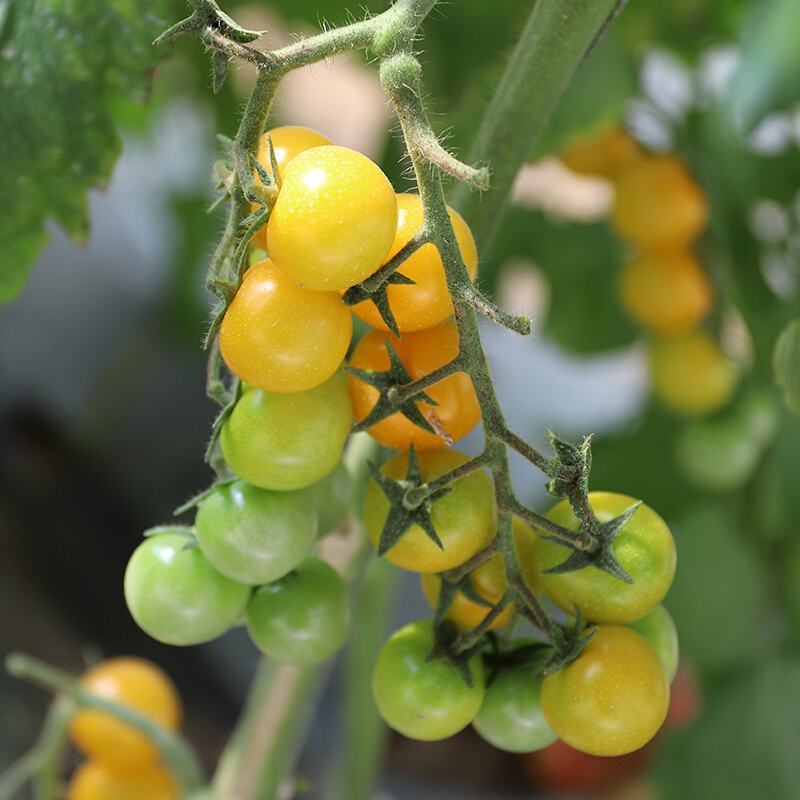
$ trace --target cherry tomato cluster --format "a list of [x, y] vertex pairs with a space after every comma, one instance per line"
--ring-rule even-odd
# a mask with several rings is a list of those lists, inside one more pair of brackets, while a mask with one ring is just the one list
[[[157, 751], [150, 740], [127, 724], [105, 712], [86, 708], [75, 713], [70, 725], [70, 736], [74, 745], [87, 758], [72, 775], [66, 793], [67, 800], [177, 800], [179, 793], [170, 775], [160, 762]], [[130, 708], [146, 716], [166, 730], [174, 731], [179, 728], [182, 715], [181, 702], [173, 683], [159, 667], [147, 661], [132, 657], [118, 657], [100, 663], [86, 672], [80, 684], [90, 693]]]
[[667, 407], [683, 415], [698, 416], [714, 412], [729, 401], [737, 386], [737, 370], [710, 333], [700, 327], [713, 306], [713, 288], [691, 247], [706, 225], [708, 214], [707, 200], [683, 162], [671, 154], [646, 154], [635, 141], [619, 128], [607, 128], [596, 136], [580, 141], [562, 153], [562, 161], [575, 172], [611, 179], [616, 190], [611, 222], [621, 237], [633, 247], [633, 256], [622, 268], [619, 287], [622, 304], [630, 318], [652, 335], [649, 350], [652, 388], [657, 398]]

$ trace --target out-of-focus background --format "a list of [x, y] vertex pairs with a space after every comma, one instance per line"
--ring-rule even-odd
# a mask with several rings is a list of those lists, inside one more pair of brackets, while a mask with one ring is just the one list
[[[535, 334], [525, 340], [487, 325], [483, 337], [512, 428], [543, 445], [548, 427], [567, 437], [595, 432], [593, 486], [640, 496], [668, 519], [678, 541], [679, 571], [667, 603], [678, 625], [683, 656], [667, 727], [644, 753], [620, 759], [591, 759], [559, 746], [529, 757], [496, 752], [469, 731], [441, 744], [421, 744], [390, 736], [375, 796], [383, 798], [532, 798], [568, 793], [628, 800], [716, 798], [800, 798], [800, 421], [787, 410], [773, 379], [770, 356], [784, 320], [800, 314], [800, 16], [795, 0], [635, 0], [581, 70], [519, 179], [514, 202], [492, 256], [480, 264], [480, 283], [506, 306], [533, 314]], [[153, 642], [132, 623], [120, 589], [124, 567], [144, 528], [169, 519], [175, 506], [210, 481], [201, 456], [214, 410], [203, 394], [205, 356], [199, 345], [210, 303], [202, 281], [221, 218], [207, 215], [217, 132], [232, 135], [253, 74], [236, 65], [220, 95], [211, 94], [208, 62], [196, 41], [160, 54], [151, 89], [124, 79], [125, 59], [106, 87], [74, 70], [30, 86], [25, 131], [1, 127], [3, 178], [16, 158], [27, 168], [27, 184], [1, 183], [3, 295], [25, 280], [20, 292], [0, 309], [0, 651], [24, 650], [77, 673], [101, 655], [135, 654], [151, 658], [171, 673], [186, 703], [186, 732], [211, 764], [236, 719], [257, 655], [240, 630], [206, 646], [179, 650]], [[710, 421], [688, 423], [651, 399], [643, 334], [622, 313], [616, 285], [626, 249], [607, 222], [614, 189], [607, 182], [569, 172], [555, 157], [564, 147], [608, 124], [623, 125], [646, 146], [683, 157], [711, 202], [712, 222], [697, 249], [716, 289], [715, 328], [745, 369], [736, 397]], [[463, 154], [531, 2], [522, 0], [463, 0], [441, 6], [425, 25], [424, 63], [432, 108], [450, 146]], [[354, 55], [301, 70], [286, 81], [275, 110], [275, 122], [307, 125], [378, 160], [399, 191], [412, 186], [373, 67]], [[243, 26], [267, 30], [266, 47], [348, 18], [342, 3], [331, 0], [265, 0], [224, 6]], [[340, 663], [315, 719], [299, 768], [313, 798], [334, 797], [345, 698]], [[30, 745], [39, 729], [49, 698], [0, 674], [0, 769]], [[397, 582], [389, 628], [429, 613], [415, 578], [379, 568], [376, 580]], [[141, 25], [149, 36], [185, 11], [178, 1], [144, 2]], [[85, 170], [88, 184], [109, 173], [108, 186], [88, 193], [88, 232], [83, 230], [83, 197], [52, 176]], [[517, 463], [514, 480], [523, 498], [544, 509], [542, 476]], [[22, 5], [0, 3], [0, 49], [8, 61]], [[770, 431], [754, 440], [740, 410], [755, 397], [768, 411]], [[144, 30], [110, 27], [99, 39], [134, 37], [144, 53]], [[81, 49], [74, 41], [56, 43], [45, 24], [37, 34], [48, 46]], [[53, 201], [53, 214], [41, 212], [41, 192]], [[53, 147], [49, 159], [36, 160], [37, 147]], [[683, 440], [706, 442], [687, 455]]]

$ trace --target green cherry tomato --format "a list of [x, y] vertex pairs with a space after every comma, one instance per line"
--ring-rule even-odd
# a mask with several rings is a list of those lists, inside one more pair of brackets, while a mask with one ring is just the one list
[[487, 688], [482, 706], [472, 725], [484, 739], [494, 746], [505, 751], [519, 753], [536, 751], [552, 744], [557, 738], [544, 716], [540, 704], [541, 680], [535, 674], [535, 670], [531, 665], [519, 664], [501, 670]]
[[317, 512], [319, 521], [318, 532], [319, 536], [324, 536], [337, 529], [352, 508], [354, 496], [354, 488], [352, 476], [344, 463], [340, 461], [334, 470], [321, 480], [295, 493], [298, 499], [302, 498], [301, 502], [306, 503]]
[[541, 703], [546, 719], [559, 737], [576, 749], [596, 756], [618, 756], [638, 750], [653, 738], [665, 720], [668, 708], [670, 692], [664, 669], [655, 651], [641, 635], [625, 626], [601, 625], [578, 657], [560, 670], [545, 676], [542, 684]]
[[410, 624], [394, 633], [380, 651], [373, 674], [373, 693], [381, 716], [391, 728], [410, 738], [425, 741], [439, 740], [454, 735], [473, 721], [481, 706], [485, 692], [485, 680], [483, 663], [479, 654], [472, 655], [468, 663], [472, 678], [472, 686], [468, 685], [461, 673], [455, 666], [444, 660], [426, 660], [434, 644], [432, 622], [428, 620]]
[[264, 585], [255, 592], [248, 607], [247, 624], [251, 638], [261, 651], [278, 661], [299, 665], [308, 665], [325, 661], [336, 653], [345, 643], [349, 626], [349, 600], [346, 586], [342, 578], [330, 565], [315, 557], [308, 557], [292, 572], [275, 582]]
[[200, 503], [195, 522], [195, 529], [201, 550], [211, 564], [224, 575], [240, 583], [258, 585], [276, 580], [295, 568], [307, 555], [317, 536], [317, 516], [314, 507], [292, 492], [275, 492], [258, 488], [243, 481], [237, 481], [232, 484], [220, 487]]
[[663, 665], [669, 683], [672, 683], [678, 668], [679, 656], [679, 644], [677, 632], [673, 619], [667, 610], [663, 605], [659, 605], [643, 618], [633, 623], [629, 623], [628, 627], [634, 630], [644, 637], [653, 648]]
[[271, 393], [252, 388], [245, 390], [222, 429], [220, 439], [223, 454], [230, 467], [238, 476], [260, 488], [282, 491], [301, 489], [320, 480], [332, 471], [338, 462], [351, 427], [352, 415], [346, 383], [342, 373], [337, 373], [326, 382], [310, 390], [289, 394]]
[[[584, 619], [591, 622], [624, 624], [642, 618], [660, 603], [668, 591], [675, 573], [676, 559], [674, 540], [666, 524], [649, 506], [642, 504], [616, 538], [613, 549], [618, 561], [634, 582], [629, 584], [594, 566], [559, 574], [546, 574], [547, 570], [564, 562], [572, 551], [566, 546], [537, 537], [535, 546], [542, 590], [564, 610], [573, 613], [578, 609]], [[590, 505], [600, 522], [608, 521], [622, 513], [637, 501], [632, 497], [606, 492], [591, 492], [589, 496]], [[568, 501], [564, 499], [547, 514], [548, 519], [571, 530], [578, 530], [579, 524]]]
[[175, 528], [145, 539], [134, 552], [127, 566], [124, 581], [124, 592], [128, 607], [137, 624], [153, 638], [170, 645], [192, 645], [214, 640], [236, 624], [246, 608], [251, 588], [231, 580], [212, 567], [185, 529]]

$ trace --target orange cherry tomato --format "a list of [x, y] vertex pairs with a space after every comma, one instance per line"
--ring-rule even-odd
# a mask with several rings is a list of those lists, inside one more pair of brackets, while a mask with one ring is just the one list
[[712, 287], [698, 260], [689, 252], [645, 253], [625, 266], [621, 274], [620, 291], [623, 305], [631, 318], [644, 327], [659, 333], [668, 334], [682, 333], [692, 328], [706, 316], [711, 309], [713, 297]]
[[612, 217], [613, 223], [622, 237], [645, 251], [662, 250], [675, 250], [687, 246], [699, 235], [706, 223], [708, 215], [707, 201], [702, 191], [681, 161], [672, 156], [658, 155], [634, 162], [620, 174], [616, 183], [616, 194]]
[[[89, 670], [83, 677], [81, 683], [84, 689], [98, 696], [131, 708], [149, 717], [165, 729], [177, 730], [181, 716], [180, 702], [176, 689], [167, 675], [156, 665], [142, 659], [131, 657], [120, 657], [104, 661]], [[125, 723], [104, 712], [92, 709], [82, 709], [75, 714], [70, 725], [70, 735], [76, 747], [86, 755], [113, 767], [124, 768], [155, 763], [158, 754], [149, 739]]]
[[[257, 156], [259, 162], [268, 174], [272, 175], [272, 165], [269, 152], [268, 137], [272, 142], [273, 150], [280, 177], [290, 160], [300, 153], [312, 148], [332, 144], [330, 140], [317, 131], [306, 127], [289, 125], [276, 127], [265, 133], [260, 138]], [[253, 243], [263, 250], [266, 250], [266, 224], [259, 229], [253, 238]], [[257, 203], [252, 203], [252, 212], [256, 212], [260, 207]], [[257, 182], [261, 182], [260, 176], [256, 175]]]
[[219, 340], [222, 355], [230, 370], [252, 387], [275, 393], [294, 393], [308, 390], [320, 385], [330, 378], [340, 366], [348, 349], [352, 333], [352, 316], [337, 293], [315, 291], [303, 288], [284, 276], [268, 258], [251, 267], [225, 315], [220, 329]]
[[[390, 307], [401, 332], [415, 331], [432, 327], [453, 314], [453, 306], [447, 285], [443, 264], [438, 251], [432, 243], [424, 245], [403, 262], [398, 271], [415, 282], [413, 285], [390, 285], [387, 290]], [[392, 259], [419, 231], [423, 224], [423, 212], [420, 197], [415, 194], [397, 194], [398, 212], [397, 230], [386, 260]], [[478, 256], [476, 244], [468, 225], [456, 211], [449, 208], [449, 213], [459, 247], [470, 277], [474, 280], [477, 274]], [[372, 327], [383, 330], [389, 330], [373, 302], [368, 300], [353, 306], [353, 312]]]
[[179, 800], [179, 793], [169, 773], [162, 767], [156, 764], [129, 771], [115, 771], [106, 764], [91, 761], [81, 764], [70, 779], [66, 796], [67, 800]]
[[560, 155], [560, 159], [571, 171], [584, 175], [596, 176], [613, 179], [625, 168], [642, 156], [642, 149], [626, 132], [616, 125], [610, 125], [591, 135], [579, 138], [568, 146]]
[[[372, 331], [362, 337], [350, 358], [349, 366], [372, 371], [384, 371], [391, 367], [386, 342], [391, 344], [413, 380], [426, 375], [456, 358], [459, 351], [459, 337], [456, 325], [451, 319], [433, 328], [405, 335], [400, 339], [381, 331]], [[480, 410], [470, 377], [465, 372], [457, 372], [425, 391], [438, 405], [434, 406], [418, 401], [417, 406], [435, 429], [442, 429], [454, 442], [466, 435], [480, 419]], [[424, 430], [398, 412], [368, 428], [370, 435], [385, 446], [405, 451], [413, 444], [418, 451], [437, 449], [449, 444], [442, 436]], [[350, 373], [347, 380], [356, 421], [364, 419], [377, 401], [380, 392], [376, 389]]]

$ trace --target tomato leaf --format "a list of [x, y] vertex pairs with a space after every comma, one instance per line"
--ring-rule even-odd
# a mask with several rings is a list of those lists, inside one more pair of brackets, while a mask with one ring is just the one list
[[150, 74], [159, 56], [152, 42], [169, 17], [170, 0], [151, 0], [144, 6], [135, 0], [10, 0], [0, 36], [3, 53], [3, 98], [0, 108], [0, 206], [0, 300], [9, 299], [21, 289], [28, 268], [48, 238], [44, 222], [53, 219], [77, 242], [85, 240], [88, 234], [87, 190], [107, 183], [121, 147], [109, 105], [117, 92], [143, 100], [150, 84]]

